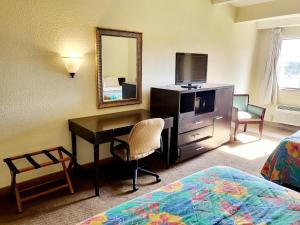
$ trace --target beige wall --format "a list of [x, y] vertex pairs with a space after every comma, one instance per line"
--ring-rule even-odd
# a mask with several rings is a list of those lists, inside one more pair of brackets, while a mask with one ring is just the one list
[[[151, 86], [174, 83], [175, 63], [175, 52], [196, 52], [209, 54], [208, 80], [212, 82], [230, 83], [236, 85], [237, 92], [248, 92], [252, 56], [256, 33], [255, 24], [234, 24], [234, 9], [229, 6], [213, 6], [209, 0], [77, 0], [63, 0], [59, 1], [47, 0], [1, 0], [0, 5], [0, 106], [0, 159], [29, 151], [61, 145], [70, 150], [70, 137], [67, 120], [71, 118], [149, 107], [149, 94]], [[139, 105], [108, 109], [97, 109], [96, 104], [95, 37], [95, 26], [143, 32], [143, 104]], [[72, 80], [68, 74], [59, 55], [67, 55], [71, 50], [83, 55], [83, 61], [79, 71]], [[92, 146], [80, 139], [78, 143], [79, 149], [78, 154], [80, 163], [89, 162], [92, 158]], [[9, 173], [4, 163], [0, 163], [0, 187], [4, 186], [9, 184]], [[106, 145], [101, 147], [101, 158], [107, 157], [109, 154]]]
[[[259, 30], [257, 36], [257, 40], [255, 54], [255, 59], [253, 63], [253, 78], [251, 84], [251, 92], [252, 102], [256, 104], [261, 104], [260, 91], [260, 83], [264, 73], [266, 61], [268, 56], [268, 51], [270, 43], [271, 35], [271, 29], [266, 29], [262, 30]], [[300, 91], [290, 90], [279, 90], [278, 97], [278, 104], [282, 104], [296, 106], [300, 106]], [[287, 27], [283, 29], [282, 37], [287, 39], [292, 38], [300, 38], [300, 27]], [[267, 107], [266, 120], [272, 120], [273, 111], [273, 107]]]

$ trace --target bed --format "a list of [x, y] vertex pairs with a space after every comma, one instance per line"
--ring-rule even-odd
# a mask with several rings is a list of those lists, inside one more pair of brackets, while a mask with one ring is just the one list
[[250, 175], [239, 170], [228, 167], [213, 167], [194, 174], [165, 186], [155, 191], [121, 204], [115, 207], [86, 220], [80, 223], [80, 225], [105, 224], [131, 224], [152, 225], [167, 224], [172, 225], [195, 224], [261, 224], [274, 224], [283, 225], [287, 224], [294, 225], [300, 224], [300, 194], [296, 192], [263, 179]]
[[300, 188], [300, 130], [294, 134], [282, 140], [280, 143], [270, 156], [262, 168], [261, 173], [266, 179], [282, 185], [286, 184], [291, 185], [295, 187]]
[[107, 87], [103, 89], [103, 97], [105, 101], [110, 101], [121, 100], [122, 98], [122, 86], [117, 86], [119, 87]]
[[[121, 76], [117, 75], [105, 75], [103, 81], [103, 99], [106, 101], [112, 101], [121, 100], [122, 98], [122, 87], [120, 83], [119, 84], [119, 79], [122, 78]], [[124, 77], [123, 79], [125, 79]]]

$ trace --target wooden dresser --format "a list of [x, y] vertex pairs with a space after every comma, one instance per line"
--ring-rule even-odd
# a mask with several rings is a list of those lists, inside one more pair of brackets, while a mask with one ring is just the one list
[[151, 87], [151, 96], [150, 109], [152, 113], [158, 113], [174, 117], [174, 123], [171, 140], [171, 162], [179, 162], [212, 149], [214, 149], [229, 141], [230, 139], [230, 132], [234, 86], [230, 85], [223, 85], [206, 83], [201, 85], [201, 88], [193, 89], [187, 89], [180, 86], [171, 85], [162, 87]]

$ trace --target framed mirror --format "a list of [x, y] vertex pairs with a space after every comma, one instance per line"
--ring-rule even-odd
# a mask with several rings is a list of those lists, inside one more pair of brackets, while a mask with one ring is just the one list
[[98, 108], [102, 108], [111, 107], [141, 103], [142, 99], [142, 33], [133, 32], [116, 30], [99, 28], [96, 28], [97, 59], [97, 71], [98, 89], [97, 87]]

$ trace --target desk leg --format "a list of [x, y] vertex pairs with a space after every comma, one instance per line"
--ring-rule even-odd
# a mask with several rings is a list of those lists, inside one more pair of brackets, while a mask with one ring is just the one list
[[170, 153], [171, 137], [171, 128], [168, 128], [167, 133], [167, 150], [166, 155], [167, 153], [166, 158], [166, 167], [169, 168], [170, 164]]
[[99, 149], [99, 143], [98, 145], [94, 145], [94, 159], [95, 175], [95, 179], [94, 183], [95, 193], [96, 196], [99, 196], [99, 151], [100, 147]]
[[[73, 158], [72, 162], [74, 166], [74, 171], [75, 173], [78, 172], [78, 168], [77, 155], [77, 145], [76, 134], [72, 132], [71, 132], [72, 148], [72, 152]], [[69, 169], [71, 169], [70, 167]]]

